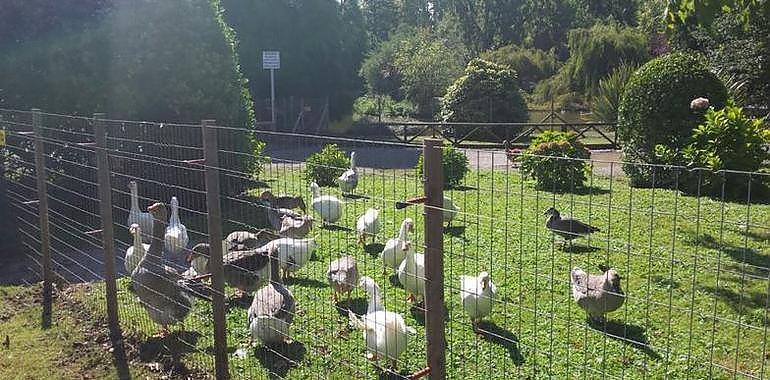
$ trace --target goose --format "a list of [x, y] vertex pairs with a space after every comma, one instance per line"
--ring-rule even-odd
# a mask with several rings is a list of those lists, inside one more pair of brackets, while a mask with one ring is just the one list
[[398, 359], [406, 350], [408, 343], [408, 335], [417, 333], [415, 329], [406, 325], [403, 316], [397, 313], [385, 310], [380, 297], [380, 288], [371, 277], [361, 277], [359, 284], [367, 293], [369, 299], [367, 313], [359, 318], [349, 309], [348, 314], [351, 327], [362, 330], [367, 352], [367, 359], [375, 361], [381, 358], [388, 360], [392, 368], [396, 368]]
[[[192, 247], [187, 256], [186, 259], [190, 266], [186, 271], [182, 273], [182, 276], [186, 278], [194, 278], [200, 276], [206, 275], [210, 273], [208, 265], [210, 255], [209, 244], [207, 243], [200, 243]], [[223, 245], [223, 253], [226, 252]]]
[[269, 203], [273, 208], [280, 209], [289, 209], [289, 210], [298, 208], [304, 212], [306, 212], [306, 205], [303, 198], [300, 196], [281, 195], [277, 196], [268, 190], [266, 190], [260, 195], [260, 199]]
[[370, 208], [365, 211], [365, 213], [358, 218], [356, 225], [356, 229], [358, 233], [358, 242], [365, 245], [367, 236], [372, 236], [372, 241], [376, 241], [376, 236], [379, 232], [381, 223], [379, 217], [380, 210]]
[[277, 231], [281, 230], [283, 226], [283, 222], [285, 218], [289, 218], [299, 220], [307, 217], [290, 209], [282, 208], [275, 208], [267, 206], [266, 212], [268, 221], [273, 230]]
[[304, 238], [309, 234], [312, 229], [313, 218], [310, 216], [304, 216], [297, 218], [288, 215], [284, 215], [281, 219], [281, 226], [279, 232], [280, 237], [300, 239]]
[[130, 275], [138, 265], [141, 260], [145, 255], [150, 246], [151, 245], [142, 243], [141, 228], [138, 224], [132, 224], [129, 230], [133, 237], [133, 245], [127, 248], [124, 260], [124, 265], [127, 273]]
[[172, 196], [170, 203], [171, 207], [171, 215], [168, 226], [165, 233], [165, 250], [171, 254], [178, 254], [187, 248], [189, 240], [186, 227], [181, 223], [179, 215], [179, 202], [176, 196]]
[[357, 186], [358, 182], [358, 175], [356, 169], [356, 162], [355, 158], [356, 154], [355, 152], [350, 152], [350, 168], [341, 174], [336, 180], [340, 190], [344, 194], [348, 194], [352, 193]]
[[[271, 244], [264, 243], [260, 246], [252, 249], [228, 250], [228, 239], [222, 241], [223, 263], [223, 274], [225, 282], [237, 290], [236, 298], [241, 298], [247, 293], [255, 291], [266, 284], [269, 279], [268, 255], [272, 248]], [[193, 248], [188, 259], [192, 267], [186, 273], [198, 279], [210, 277], [208, 269], [208, 262], [210, 255], [210, 245], [206, 243], [200, 243]], [[251, 234], [244, 231], [238, 231], [241, 237]]]
[[[447, 224], [447, 228], [451, 227], [451, 223], [456, 215], [460, 210], [449, 197], [443, 197], [442, 212], [443, 222]], [[415, 204], [421, 203], [425, 203], [428, 198], [424, 196], [415, 198], [404, 201], [400, 201], [396, 203], [396, 209], [402, 209]]]
[[149, 244], [151, 239], [153, 228], [153, 215], [147, 212], [142, 212], [139, 206], [138, 185], [136, 181], [131, 181], [127, 184], [130, 191], [131, 200], [130, 203], [131, 204], [127, 221], [127, 225], [131, 226], [137, 223], [140, 227], [141, 231], [145, 231], [142, 237], [142, 241]]
[[411, 242], [406, 242], [407, 251], [404, 259], [399, 266], [397, 273], [399, 281], [408, 293], [407, 301], [419, 303], [422, 301], [425, 294], [425, 254], [416, 254]]
[[256, 249], [263, 246], [271, 241], [279, 238], [279, 236], [265, 229], [254, 232], [246, 231], [234, 231], [227, 235], [224, 241], [226, 249], [222, 252], [241, 251]]
[[155, 203], [147, 209], [153, 217], [152, 241], [147, 252], [132, 273], [131, 277], [136, 294], [152, 320], [162, 327], [160, 335], [165, 337], [168, 333], [168, 326], [184, 320], [190, 311], [193, 302], [190, 292], [178, 283], [180, 276], [176, 271], [169, 267], [163, 265], [163, 238], [167, 213], [166, 206], [160, 203]]
[[284, 276], [284, 280], [288, 280], [290, 273], [300, 270], [309, 260], [316, 248], [316, 242], [314, 238], [304, 239], [281, 238], [273, 241], [268, 244], [271, 249], [275, 250]]
[[407, 218], [402, 221], [398, 236], [387, 241], [380, 255], [380, 257], [384, 264], [383, 271], [384, 273], [390, 266], [394, 271], [398, 269], [401, 262], [403, 261], [407, 251], [408, 234], [413, 231], [414, 222], [411, 218]]
[[317, 183], [313, 182], [310, 187], [313, 197], [311, 206], [322, 218], [323, 222], [328, 223], [335, 223], [340, 219], [343, 213], [344, 203], [336, 197], [328, 195], [321, 195], [320, 188]]
[[282, 284], [275, 248], [268, 255], [268, 264], [270, 281], [256, 292], [251, 305], [248, 310], [248, 320], [251, 342], [255, 338], [268, 345], [278, 343], [287, 342], [289, 335], [289, 327], [293, 320], [296, 307], [296, 302], [290, 290]]
[[338, 293], [347, 293], [347, 298], [350, 299], [350, 293], [357, 284], [359, 279], [359, 275], [357, 267], [357, 262], [353, 256], [348, 255], [337, 259], [330, 263], [327, 273], [327, 279], [333, 291], [333, 300], [336, 304], [338, 300]]
[[595, 232], [600, 232], [599, 228], [587, 224], [575, 219], [569, 218], [562, 218], [558, 210], [553, 207], [549, 207], [543, 214], [549, 216], [546, 222], [546, 228], [561, 237], [565, 241], [570, 242], [578, 237], [587, 236]]
[[605, 266], [599, 266], [603, 273], [600, 275], [593, 275], [587, 273], [578, 267], [576, 267], [570, 272], [571, 280], [571, 287], [574, 300], [581, 308], [585, 310], [591, 320], [595, 321], [597, 320], [601, 321], [607, 313], [614, 311], [620, 308], [624, 302], [625, 297], [620, 284], [621, 277], [615, 270]]
[[484, 271], [477, 276], [472, 276], [460, 275], [460, 282], [461, 289], [460, 296], [464, 311], [471, 319], [474, 331], [478, 331], [478, 324], [482, 318], [490, 315], [495, 298], [496, 292], [496, 287], [490, 278], [489, 273]]

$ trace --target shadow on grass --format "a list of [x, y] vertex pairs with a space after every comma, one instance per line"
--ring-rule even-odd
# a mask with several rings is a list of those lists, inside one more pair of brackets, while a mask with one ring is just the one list
[[402, 369], [399, 373], [391, 369], [377, 368], [381, 371], [378, 376], [378, 380], [400, 380], [409, 379], [412, 374], [407, 371]]
[[140, 361], [148, 363], [155, 362], [161, 363], [165, 369], [172, 369], [176, 373], [189, 373], [189, 369], [181, 362], [181, 358], [186, 354], [195, 352], [198, 339], [202, 336], [198, 332], [176, 331], [164, 337], [152, 337], [140, 343], [138, 348]]
[[285, 377], [290, 369], [298, 366], [303, 359], [306, 353], [306, 348], [302, 343], [295, 341], [289, 344], [283, 343], [266, 346], [264, 345], [255, 349], [255, 358], [259, 361], [262, 366], [268, 370], [270, 379], [281, 379]]
[[367, 200], [371, 198], [369, 196], [363, 195], [352, 194], [348, 193], [350, 194], [343, 194], [343, 198], [347, 200], [353, 200], [353, 201], [362, 199]]
[[330, 224], [326, 224], [320, 227], [320, 228], [328, 231], [337, 232], [353, 232], [353, 230], [347, 227], [336, 225]]
[[611, 320], [603, 322], [594, 321], [589, 319], [588, 324], [591, 328], [604, 333], [608, 337], [619, 341], [625, 344], [635, 348], [643, 352], [649, 357], [656, 360], [661, 357], [654, 351], [650, 345], [644, 328], [636, 325], [616, 322]]
[[303, 287], [314, 288], [324, 288], [328, 287], [328, 284], [317, 280], [301, 277], [292, 277], [285, 281], [286, 285], [298, 285]]
[[459, 191], [463, 192], [466, 191], [471, 191], [478, 190], [478, 188], [469, 186], [461, 185], [459, 186], [457, 186], [449, 187], [448, 190]]
[[523, 356], [520, 351], [519, 347], [518, 338], [511, 332], [498, 326], [494, 322], [486, 321], [482, 321], [478, 326], [479, 334], [486, 340], [501, 346], [507, 350], [511, 358], [516, 366], [521, 366], [525, 361]]
[[384, 244], [378, 243], [372, 243], [364, 246], [364, 251], [369, 254], [373, 256], [377, 256], [381, 253], [384, 248]]
[[600, 248], [584, 245], [576, 244], [568, 244], [560, 249], [564, 252], [569, 253], [583, 254], [588, 253], [592, 253], [600, 250]]
[[236, 295], [231, 296], [226, 299], [226, 308], [228, 311], [233, 308], [241, 308], [248, 309], [251, 305], [253, 299], [248, 293], [244, 292], [239, 296], [234, 296]]
[[402, 284], [401, 284], [397, 274], [392, 274], [394, 275], [389, 276], [389, 281], [392, 286], [402, 289], [404, 288]]
[[460, 237], [465, 238], [464, 233], [465, 235], [466, 226], [450, 226], [452, 227], [448, 227], [444, 228], [444, 233], [445, 233], [453, 237]]
[[741, 230], [737, 231], [742, 235], [748, 237], [753, 240], [759, 242], [763, 242], [770, 241], [770, 230], [761, 227], [759, 232], [757, 228], [753, 228], [755, 229]]
[[338, 313], [342, 316], [346, 318], [349, 316], [348, 312], [349, 310], [358, 315], [362, 315], [367, 312], [368, 304], [367, 299], [363, 298], [351, 298], [353, 299], [340, 301], [335, 304]]
[[700, 287], [702, 291], [713, 294], [725, 302], [737, 313], [743, 315], [751, 314], [755, 310], [764, 310], [767, 300], [767, 293], [745, 292], [742, 297], [741, 294], [732, 290], [725, 288], [717, 288], [709, 286], [703, 286], [705, 287]]
[[[770, 268], [770, 255], [763, 254], [753, 249], [747, 247], [737, 246], [724, 241], [720, 242], [717, 238], [709, 234], [693, 235], [685, 239], [686, 244], [697, 247], [702, 247], [715, 250], [720, 250], [728, 255], [735, 261], [753, 266], [756, 272], [755, 275], [767, 276], [768, 270], [764, 268]], [[750, 268], [746, 268], [747, 272]]]

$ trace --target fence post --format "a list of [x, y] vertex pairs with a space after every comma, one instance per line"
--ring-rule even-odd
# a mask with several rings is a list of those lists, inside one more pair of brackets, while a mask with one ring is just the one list
[[215, 366], [217, 379], [228, 379], [229, 375], [227, 355], [227, 344], [224, 293], [223, 263], [222, 259], [223, 255], [221, 241], [223, 240], [221, 207], [217, 134], [217, 129], [213, 127], [215, 120], [203, 120], [201, 124], [205, 167], [205, 179], [208, 229], [210, 249], [209, 268], [212, 275], [214, 327]]
[[52, 278], [50, 248], [50, 237], [46, 177], [45, 148], [43, 138], [42, 114], [40, 110], [32, 108], [32, 121], [34, 134], [35, 156], [36, 173], [37, 181], [38, 206], [40, 229], [40, 236], [42, 260], [43, 296], [43, 303], [42, 326], [45, 330], [51, 326], [52, 302]]
[[426, 139], [424, 143], [424, 190], [426, 198], [424, 213], [425, 217], [426, 289], [425, 307], [426, 311], [426, 331], [428, 364], [431, 379], [446, 379], [446, 352], [443, 259], [443, 187], [444, 183], [442, 161], [443, 141], [436, 139]]
[[94, 113], [93, 120], [96, 149], [96, 156], [98, 191], [102, 229], [102, 242], [104, 258], [104, 269], [106, 293], [106, 301], [108, 321], [112, 342], [118, 342], [122, 339], [119, 323], [115, 266], [114, 222], [112, 210], [112, 205], [109, 156], [107, 151], [105, 117], [105, 113]]

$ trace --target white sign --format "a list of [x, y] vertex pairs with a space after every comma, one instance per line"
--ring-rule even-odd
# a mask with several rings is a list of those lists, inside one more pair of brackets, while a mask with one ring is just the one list
[[263, 65], [263, 69], [280, 69], [280, 51], [263, 51], [262, 53]]

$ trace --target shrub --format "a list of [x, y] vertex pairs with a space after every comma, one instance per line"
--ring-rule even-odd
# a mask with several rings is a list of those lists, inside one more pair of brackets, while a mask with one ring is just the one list
[[350, 159], [344, 152], [340, 150], [336, 144], [327, 144], [318, 152], [313, 154], [307, 158], [305, 162], [304, 179], [308, 182], [314, 181], [320, 186], [337, 186], [335, 181], [350, 165]]
[[527, 91], [532, 91], [537, 83], [555, 74], [559, 68], [559, 63], [554, 53], [532, 48], [521, 48], [514, 45], [508, 45], [498, 49], [489, 51], [482, 53], [481, 58], [488, 61], [496, 63], [503, 66], [507, 66], [517, 74], [517, 80], [519, 87]]
[[[662, 144], [674, 151], [680, 150], [687, 144], [694, 128], [703, 121], [703, 113], [689, 109], [690, 102], [697, 97], [704, 97], [710, 100], [711, 105], [717, 108], [724, 107], [727, 97], [726, 89], [716, 76], [708, 70], [699, 58], [683, 53], [676, 53], [660, 57], [644, 65], [632, 75], [625, 88], [618, 111], [618, 127], [617, 134], [622, 146], [625, 161], [632, 163], [663, 163], [655, 154], [656, 145]], [[651, 186], [654, 167], [629, 164], [623, 167], [634, 186]], [[671, 177], [662, 170], [658, 170], [655, 182], [656, 187], [670, 182]]]
[[407, 117], [412, 114], [416, 113], [416, 106], [407, 100], [397, 101], [389, 96], [377, 95], [365, 95], [356, 99], [353, 107], [353, 111], [356, 116], [372, 116], [376, 117], [380, 116], [395, 117]]
[[[462, 152], [450, 146], [447, 146], [442, 149], [442, 162], [444, 178], [445, 188], [449, 188], [456, 187], [462, 184], [463, 179], [469, 170], [469, 163], [466, 155]], [[416, 171], [418, 176], [422, 179], [423, 171], [423, 162], [424, 158], [421, 153], [416, 166]]]
[[591, 103], [592, 118], [597, 121], [612, 123], [617, 122], [617, 114], [618, 108], [625, 85], [636, 69], [634, 66], [622, 65], [616, 69], [607, 77], [599, 81], [599, 85], [596, 95], [592, 98]]
[[536, 180], [538, 189], [553, 191], [567, 191], [580, 189], [584, 187], [588, 166], [585, 160], [590, 158], [590, 153], [584, 145], [577, 141], [577, 135], [573, 132], [566, 132], [544, 131], [535, 137], [529, 146], [521, 156], [521, 171], [526, 176], [532, 177]]
[[[697, 189], [697, 182], [700, 181], [702, 191], [713, 193], [720, 191], [721, 181], [719, 175], [712, 173], [721, 170], [735, 170], [751, 172], [759, 171], [766, 160], [770, 160], [770, 130], [764, 128], [765, 119], [755, 119], [745, 116], [742, 108], [731, 104], [721, 110], [709, 109], [705, 114], [706, 121], [693, 130], [689, 143], [680, 151], [676, 151], [666, 145], [660, 144], [656, 146], [656, 155], [667, 163], [686, 166], [690, 168], [705, 168], [711, 171], [699, 180], [689, 173], [683, 188], [691, 192]], [[747, 181], [732, 181], [728, 191], [736, 195], [745, 194]]]
[[[468, 65], [465, 71], [465, 75], [461, 77], [450, 86], [442, 101], [442, 115], [445, 120], [451, 122], [526, 122], [529, 118], [526, 104], [517, 85], [516, 74], [511, 70], [500, 65], [480, 59], [474, 59]], [[488, 129], [500, 138], [506, 138], [506, 127], [494, 127]], [[492, 136], [482, 133], [477, 133], [475, 137], [481, 139], [488, 139]], [[455, 133], [465, 134], [466, 128], [456, 128]]]

